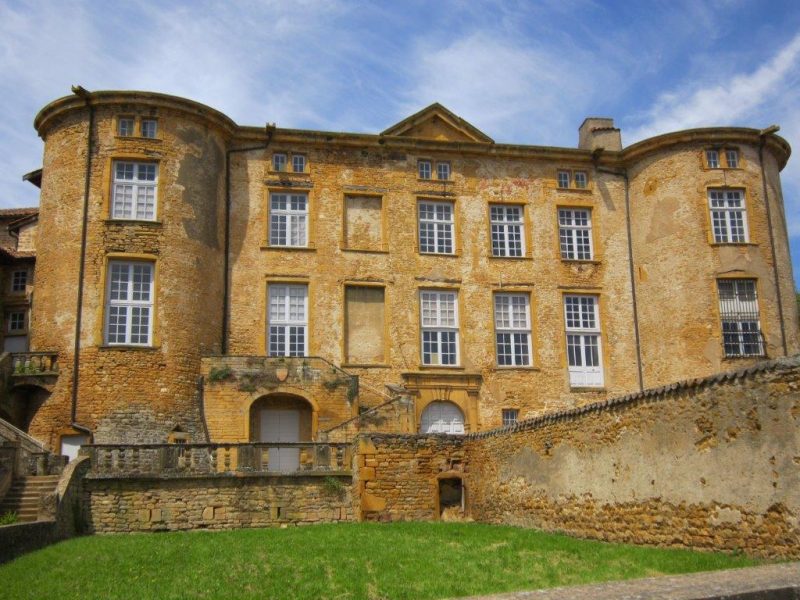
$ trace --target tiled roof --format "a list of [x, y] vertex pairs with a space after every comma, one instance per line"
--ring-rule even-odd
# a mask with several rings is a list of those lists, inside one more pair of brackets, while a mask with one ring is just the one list
[[0, 209], [0, 218], [5, 217], [20, 217], [34, 215], [39, 213], [39, 207], [15, 207], [13, 208]]

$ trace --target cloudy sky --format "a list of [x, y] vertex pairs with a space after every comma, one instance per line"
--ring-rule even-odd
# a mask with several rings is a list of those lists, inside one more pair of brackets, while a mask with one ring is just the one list
[[[800, 4], [795, 0], [545, 0], [490, 2], [467, 0], [357, 2], [341, 0], [186, 1], [0, 0], [0, 92], [4, 111], [0, 121], [0, 206], [36, 205], [37, 189], [20, 181], [22, 174], [40, 166], [42, 145], [31, 125], [36, 112], [49, 101], [67, 94], [74, 83], [90, 89], [142, 89], [180, 95], [211, 105], [243, 125], [277, 122], [278, 126], [376, 133], [435, 100], [442, 103], [500, 142], [576, 146], [578, 126], [586, 115], [612, 116], [622, 129], [624, 145], [658, 133], [699, 126], [737, 125], [761, 128], [778, 123], [782, 134], [800, 154]], [[782, 172], [796, 277], [800, 276], [800, 160], [796, 156]]]

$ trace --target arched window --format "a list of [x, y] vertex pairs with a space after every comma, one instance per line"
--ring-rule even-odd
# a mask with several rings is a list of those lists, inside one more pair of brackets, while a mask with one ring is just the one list
[[460, 409], [454, 404], [450, 402], [440, 401], [434, 401], [427, 405], [422, 414], [421, 418], [420, 433], [443, 433], [457, 435], [465, 433], [464, 416]]

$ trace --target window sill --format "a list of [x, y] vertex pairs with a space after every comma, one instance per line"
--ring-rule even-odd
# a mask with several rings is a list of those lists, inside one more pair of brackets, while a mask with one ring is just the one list
[[14, 337], [19, 337], [23, 336], [28, 335], [28, 331], [26, 330], [16, 330], [9, 332], [4, 335], [5, 338]]
[[453, 258], [457, 258], [461, 256], [460, 252], [454, 253], [448, 253], [426, 252], [417, 252], [421, 256], [438, 257]]
[[602, 261], [595, 259], [588, 260], [572, 259], [567, 259], [561, 258], [561, 262], [565, 264], [586, 264], [599, 265]]
[[345, 363], [341, 364], [341, 368], [357, 368], [361, 369], [378, 368], [390, 368], [390, 364], [378, 363]]
[[735, 167], [722, 166], [716, 167], [711, 167], [704, 165], [703, 169], [706, 171], [742, 171], [743, 167], [739, 166]]
[[260, 246], [260, 250], [271, 251], [289, 251], [312, 252], [316, 252], [318, 248], [310, 246], [299, 247], [301, 246], [281, 246], [264, 244]]
[[541, 368], [534, 366], [504, 366], [496, 365], [493, 369], [494, 372], [502, 372], [525, 371], [540, 372]]
[[506, 256], [489, 255], [486, 257], [490, 259], [494, 259], [509, 260], [516, 261], [533, 260], [532, 256], [528, 255], [522, 256]]
[[722, 361], [728, 361], [735, 362], [745, 360], [768, 360], [768, 357], [766, 353], [761, 355], [727, 355], [722, 357]]
[[157, 345], [152, 346], [132, 345], [127, 345], [123, 344], [115, 345], [103, 344], [98, 346], [98, 349], [102, 351], [116, 351], [114, 350], [123, 351], [160, 351], [161, 346]]
[[145, 141], [149, 142], [162, 143], [164, 139], [157, 137], [156, 138], [141, 136], [135, 136], [133, 135], [129, 136], [115, 135], [115, 139], [120, 140]]
[[712, 247], [740, 246], [746, 247], [750, 246], [754, 247], [758, 247], [759, 245], [758, 243], [748, 242], [711, 242], [709, 245]]
[[365, 253], [382, 254], [388, 254], [390, 250], [386, 249], [379, 249], [357, 248], [341, 246], [340, 245], [339, 249], [343, 252]]
[[419, 365], [418, 369], [423, 371], [438, 370], [448, 370], [465, 371], [466, 367], [455, 365]]
[[580, 188], [568, 188], [560, 187], [556, 186], [554, 189], [559, 192], [573, 193], [584, 194], [589, 194], [591, 195], [594, 191], [592, 187]]
[[419, 182], [428, 183], [439, 183], [443, 184], [454, 183], [454, 179], [450, 179], [442, 180], [444, 179], [423, 178], [417, 177], [417, 181]]
[[133, 219], [122, 219], [108, 218], [103, 221], [108, 225], [116, 224], [121, 225], [145, 225], [154, 226], [158, 227], [163, 226], [163, 222], [159, 220]]
[[575, 387], [570, 385], [570, 392], [583, 393], [594, 392], [598, 392], [603, 393], [608, 392], [604, 386], [595, 387], [579, 386]]
[[281, 170], [279, 171], [271, 169], [268, 172], [268, 174], [277, 176], [286, 175], [303, 176], [310, 177], [310, 172], [308, 171], [298, 172], [286, 170]]

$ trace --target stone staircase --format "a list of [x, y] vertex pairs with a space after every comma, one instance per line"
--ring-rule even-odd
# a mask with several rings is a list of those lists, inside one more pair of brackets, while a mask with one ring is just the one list
[[40, 504], [40, 500], [43, 495], [54, 492], [60, 477], [59, 475], [45, 475], [41, 476], [31, 476], [16, 478], [13, 482], [10, 489], [0, 503], [0, 517], [10, 511], [16, 513], [19, 522], [29, 522], [37, 520]]

